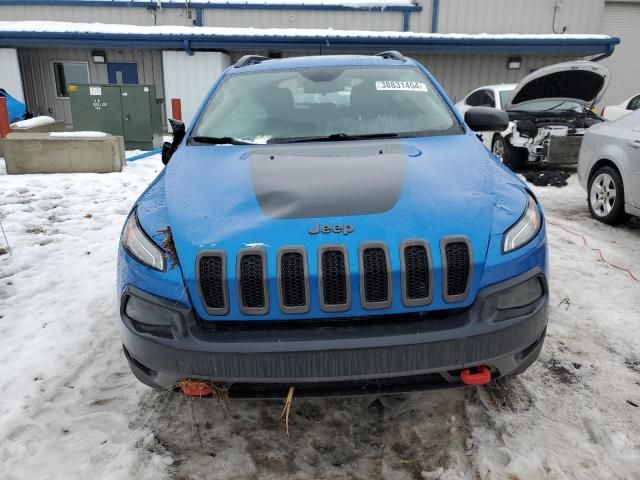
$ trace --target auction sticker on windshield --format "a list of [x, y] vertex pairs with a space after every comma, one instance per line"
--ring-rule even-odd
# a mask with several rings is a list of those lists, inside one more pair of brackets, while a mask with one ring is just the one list
[[427, 92], [427, 88], [426, 84], [418, 82], [391, 81], [390, 81], [376, 81], [376, 90], [395, 90], [416, 91]]

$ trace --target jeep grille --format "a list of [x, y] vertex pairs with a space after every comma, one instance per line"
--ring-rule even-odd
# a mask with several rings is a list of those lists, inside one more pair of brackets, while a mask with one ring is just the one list
[[[271, 299], [276, 299], [281, 312], [287, 314], [306, 314], [315, 302], [323, 312], [342, 312], [351, 309], [352, 290], [348, 249], [343, 245], [321, 245], [317, 253], [317, 299], [311, 299], [310, 277], [307, 251], [301, 246], [283, 247], [277, 252], [277, 267], [268, 267], [266, 250], [251, 248], [243, 249], [237, 254], [235, 291], [240, 313], [247, 315], [263, 315], [269, 313], [270, 303], [268, 271], [278, 279], [273, 281], [277, 291]], [[400, 262], [401, 300], [406, 307], [430, 305], [439, 285], [434, 283], [433, 251], [424, 239], [402, 241], [394, 262]], [[357, 250], [359, 271], [354, 277], [359, 278], [360, 303], [364, 309], [388, 309], [394, 300], [392, 282], [392, 257], [385, 242], [362, 243]], [[473, 276], [473, 259], [471, 245], [466, 237], [452, 236], [443, 238], [440, 245], [440, 263], [436, 260], [435, 265], [441, 265], [442, 283], [441, 297], [447, 303], [462, 302], [468, 297]], [[228, 290], [230, 283], [227, 273], [227, 260], [224, 251], [204, 251], [199, 257], [196, 270], [197, 283], [205, 310], [211, 315], [227, 315], [230, 309]]]

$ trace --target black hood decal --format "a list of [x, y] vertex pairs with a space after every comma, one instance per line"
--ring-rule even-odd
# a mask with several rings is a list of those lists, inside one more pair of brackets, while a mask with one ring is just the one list
[[372, 214], [386, 212], [395, 206], [401, 192], [405, 174], [406, 152], [400, 140], [386, 141], [364, 141], [337, 143], [324, 142], [302, 145], [277, 145], [252, 150], [250, 157], [251, 179], [258, 202], [263, 212], [271, 218], [280, 219], [331, 217]]

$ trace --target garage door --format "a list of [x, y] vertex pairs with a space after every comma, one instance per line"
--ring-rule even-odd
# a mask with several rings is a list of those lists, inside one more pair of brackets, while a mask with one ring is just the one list
[[621, 44], [617, 46], [614, 55], [602, 62], [610, 68], [612, 75], [611, 83], [601, 105], [617, 104], [637, 93], [640, 92], [640, 1], [636, 2], [626, 1], [628, 2], [606, 2], [604, 16], [602, 26], [602, 33], [613, 36], [621, 37]]

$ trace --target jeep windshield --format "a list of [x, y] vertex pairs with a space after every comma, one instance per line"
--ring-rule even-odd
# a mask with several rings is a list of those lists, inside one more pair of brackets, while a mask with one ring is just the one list
[[297, 142], [362, 140], [376, 138], [389, 138], [460, 134], [464, 133], [463, 128], [434, 86], [418, 69], [405, 67], [386, 68], [368, 67], [325, 67], [227, 75], [216, 90], [200, 116], [189, 140], [190, 145], [288, 143]]

